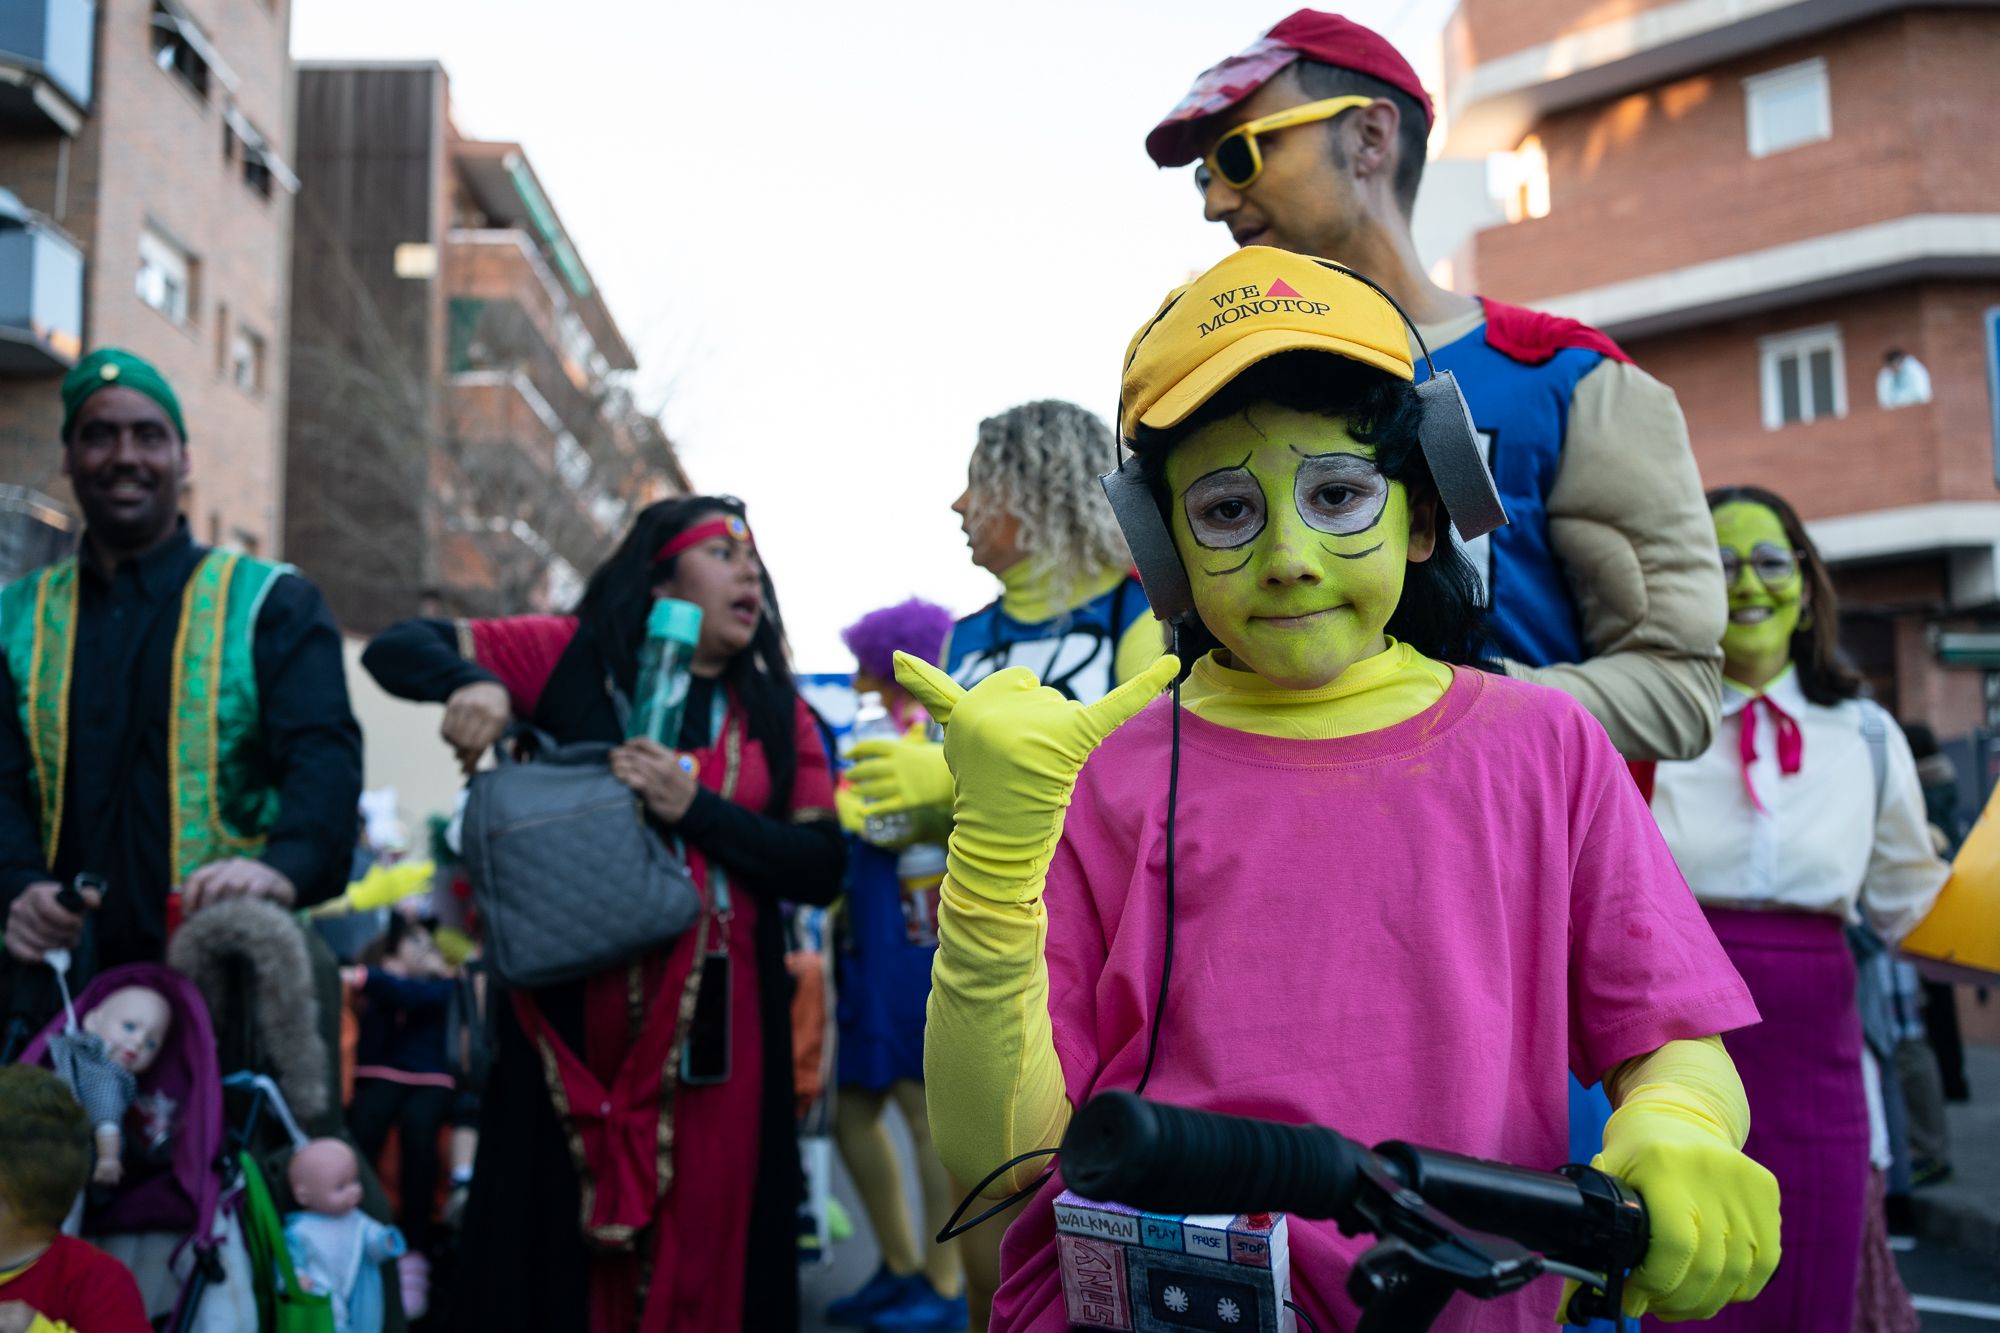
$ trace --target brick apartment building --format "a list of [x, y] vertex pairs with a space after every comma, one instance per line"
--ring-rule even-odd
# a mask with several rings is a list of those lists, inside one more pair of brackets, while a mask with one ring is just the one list
[[409, 614], [489, 614], [565, 605], [585, 573], [615, 546], [636, 507], [689, 486], [658, 420], [636, 409], [624, 384], [635, 357], [519, 144], [466, 139], [452, 123], [447, 75], [436, 63], [304, 63], [299, 68], [299, 170], [303, 179], [294, 252], [294, 369], [287, 504], [293, 556], [314, 568], [343, 626], [364, 633]]
[[294, 176], [287, 165], [292, 117], [289, 0], [7, 0], [0, 4], [0, 582], [66, 549], [76, 520], [58, 472], [59, 378], [88, 347], [121, 344], [158, 363], [180, 393], [191, 436], [194, 481], [185, 506], [198, 539], [268, 553], [281, 551], [289, 259]]
[[[1994, 118], [1994, 71], [2000, 68], [2000, 8], [1854, 0], [1464, 0], [1444, 34], [1450, 156], [1489, 159], [1506, 188], [1509, 223], [1480, 230], [1453, 262], [1456, 285], [1579, 318], [1605, 329], [1679, 394], [1706, 483], [1766, 485], [1799, 507], [1834, 572], [1843, 602], [1843, 641], [1887, 707], [1950, 738], [1977, 737], [2000, 725], [2000, 671], [1945, 665], [1953, 647], [2000, 629], [2000, 499], [1992, 327], [2000, 305], [2000, 123]], [[1927, 372], [1928, 386], [1906, 365], [1878, 399], [1878, 375], [1890, 349], [1901, 349]]]

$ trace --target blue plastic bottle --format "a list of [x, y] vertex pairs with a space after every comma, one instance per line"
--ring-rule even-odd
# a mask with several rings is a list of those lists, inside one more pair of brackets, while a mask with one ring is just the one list
[[641, 651], [635, 701], [627, 728], [628, 739], [647, 737], [669, 748], [678, 747], [683, 713], [691, 679], [690, 668], [702, 618], [700, 606], [670, 598], [656, 600], [648, 618], [647, 635]]

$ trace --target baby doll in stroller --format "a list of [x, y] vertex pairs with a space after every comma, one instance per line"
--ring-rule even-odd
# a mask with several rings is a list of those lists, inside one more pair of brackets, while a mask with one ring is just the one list
[[[310, 1137], [341, 1134], [336, 1057], [340, 983], [333, 957], [287, 912], [263, 901], [239, 900], [215, 905], [186, 920], [168, 946], [168, 964], [136, 964], [112, 969], [91, 980], [74, 996], [77, 1013], [92, 1016], [119, 992], [150, 991], [166, 1009], [160, 1032], [139, 1012], [136, 1025], [157, 1037], [157, 1049], [144, 1069], [126, 1064], [133, 1108], [118, 1122], [119, 1138], [99, 1141], [118, 1158], [87, 1198], [80, 1226], [85, 1237], [132, 1268], [157, 1329], [203, 1333], [276, 1328], [278, 1304], [324, 1306], [308, 1326], [334, 1329], [330, 1305], [308, 1296], [283, 1255], [282, 1211], [293, 1206], [287, 1186], [289, 1159]], [[67, 1017], [59, 1017], [23, 1050], [22, 1061], [55, 1065], [64, 1048]], [[405, 1326], [395, 1281], [384, 1284], [380, 1322], [353, 1333], [401, 1333]], [[363, 1211], [386, 1218], [386, 1199], [365, 1169]], [[111, 1013], [131, 1009], [129, 994]]]

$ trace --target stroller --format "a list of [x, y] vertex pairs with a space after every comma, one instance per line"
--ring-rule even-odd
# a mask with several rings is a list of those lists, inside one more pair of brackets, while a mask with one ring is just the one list
[[[182, 927], [169, 953], [175, 965], [138, 964], [110, 969], [87, 983], [75, 998], [76, 1011], [85, 1013], [121, 986], [146, 985], [166, 997], [174, 1015], [161, 1056], [139, 1078], [140, 1094], [163, 1093], [178, 1108], [169, 1161], [128, 1162], [128, 1176], [115, 1195], [84, 1212], [83, 1233], [135, 1272], [156, 1327], [174, 1333], [295, 1333], [332, 1328], [330, 1309], [299, 1287], [283, 1243], [279, 1208], [284, 1160], [312, 1134], [338, 1133], [341, 1113], [330, 1079], [326, 1043], [311, 1034], [326, 1011], [321, 980], [337, 985], [330, 958], [316, 958], [289, 914], [266, 903], [240, 902], [216, 906]], [[48, 1042], [69, 1020], [60, 1014], [23, 1048], [22, 1062], [51, 1064]], [[403, 1327], [392, 1293], [389, 1329]]]
[[[194, 983], [183, 975], [161, 964], [137, 964], [110, 969], [90, 981], [76, 997], [77, 1010], [86, 1012], [122, 986], [144, 985], [164, 995], [174, 1015], [164, 1050], [139, 1080], [142, 1094], [163, 1094], [176, 1106], [176, 1121], [167, 1160], [137, 1163], [119, 1190], [100, 1204], [85, 1208], [82, 1228], [108, 1251], [133, 1268], [152, 1311], [169, 1302], [167, 1327], [179, 1333], [202, 1328], [254, 1327], [254, 1306], [249, 1324], [200, 1318], [203, 1288], [222, 1282], [229, 1267], [240, 1270], [247, 1288], [251, 1276], [239, 1230], [223, 1212], [228, 1181], [217, 1172], [226, 1146], [222, 1090], [209, 1011]], [[58, 1016], [28, 1043], [21, 1056], [22, 1063], [50, 1064], [49, 1038], [64, 1030], [67, 1016]], [[233, 1243], [236, 1263], [225, 1263], [225, 1250]]]

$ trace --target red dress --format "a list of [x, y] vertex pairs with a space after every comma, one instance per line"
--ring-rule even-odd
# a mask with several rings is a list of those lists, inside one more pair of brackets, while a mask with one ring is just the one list
[[[663, 952], [585, 982], [585, 1051], [571, 1050], [527, 993], [514, 993], [514, 1013], [537, 1049], [578, 1170], [588, 1237], [600, 1247], [590, 1263], [591, 1332], [736, 1329], [741, 1318], [763, 1081], [761, 1005], [754, 939], [759, 906], [747, 892], [727, 892], [727, 912], [710, 900], [700, 923]], [[475, 659], [509, 686], [517, 715], [532, 716], [549, 672], [574, 633], [575, 621], [550, 617], [472, 623]], [[698, 950], [730, 954], [730, 1075], [712, 1086], [682, 1086], [679, 1077], [679, 1046], [694, 1008], [689, 979]], [[745, 718], [732, 698], [716, 745], [696, 753], [698, 782], [739, 806], [762, 811], [771, 793], [763, 745], [749, 737]], [[798, 765], [789, 809], [795, 816], [831, 809], [833, 792], [816, 723], [802, 701], [795, 718]], [[707, 857], [688, 846], [688, 861], [697, 885], [710, 885]]]

